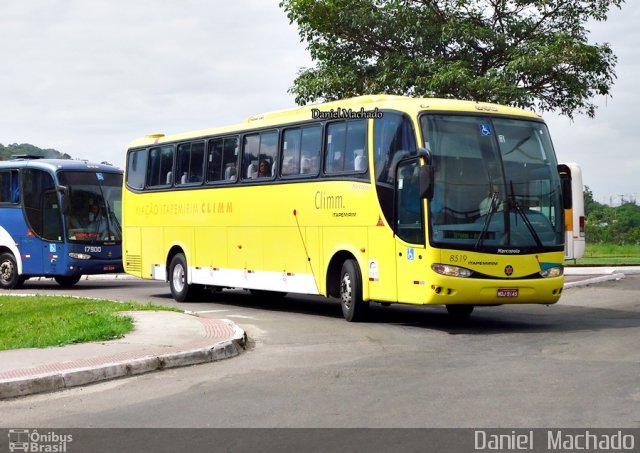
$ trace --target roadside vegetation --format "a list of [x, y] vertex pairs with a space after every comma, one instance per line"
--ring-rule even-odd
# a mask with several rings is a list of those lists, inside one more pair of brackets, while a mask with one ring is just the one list
[[0, 296], [0, 350], [24, 348], [40, 348], [86, 342], [119, 339], [134, 328], [132, 316], [118, 314], [125, 311], [154, 310], [182, 311], [175, 308], [129, 302], [118, 302], [80, 298], [56, 296]]
[[[584, 191], [585, 216], [586, 251], [582, 259], [577, 260], [575, 264], [580, 265], [640, 265], [640, 207], [635, 202], [625, 202], [615, 208], [595, 201], [592, 192], [586, 185]], [[573, 260], [567, 262], [568, 266], [574, 264]]]

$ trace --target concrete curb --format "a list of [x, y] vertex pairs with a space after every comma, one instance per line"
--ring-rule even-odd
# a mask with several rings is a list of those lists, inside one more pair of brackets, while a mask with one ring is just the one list
[[627, 275], [635, 275], [640, 274], [640, 266], [623, 266], [589, 267], [577, 267], [565, 266], [564, 271], [565, 275], [602, 275], [620, 273]]
[[625, 278], [624, 274], [616, 272], [608, 275], [601, 275], [597, 277], [590, 278], [583, 280], [572, 282], [565, 282], [563, 288], [564, 289], [585, 286], [592, 284], [605, 282], [607, 281], [620, 280]]
[[234, 335], [232, 339], [220, 342], [210, 346], [160, 355], [152, 355], [119, 362], [107, 363], [95, 366], [45, 374], [23, 378], [8, 379], [0, 381], [0, 400], [10, 398], [45, 392], [50, 392], [125, 377], [129, 377], [160, 370], [218, 361], [234, 357], [240, 354], [244, 349], [246, 342], [246, 336], [245, 332], [229, 320], [222, 320], [226, 323], [230, 324], [234, 331]]

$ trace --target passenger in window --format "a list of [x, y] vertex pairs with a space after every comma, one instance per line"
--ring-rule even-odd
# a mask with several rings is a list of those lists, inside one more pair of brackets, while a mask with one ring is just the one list
[[271, 166], [267, 159], [261, 159], [259, 165], [258, 171], [258, 175], [256, 175], [260, 178], [265, 177], [270, 177], [271, 175]]
[[105, 239], [107, 232], [107, 219], [102, 208], [96, 204], [92, 204], [90, 208], [89, 219], [89, 224], [88, 229], [91, 233], [95, 234], [95, 237], [99, 239]]

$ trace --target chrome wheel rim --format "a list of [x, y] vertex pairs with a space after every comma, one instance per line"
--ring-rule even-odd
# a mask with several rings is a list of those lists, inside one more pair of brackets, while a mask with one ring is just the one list
[[342, 278], [341, 283], [341, 291], [340, 289], [342, 303], [347, 310], [350, 310], [352, 302], [352, 285], [351, 278], [349, 273], [345, 273]]
[[175, 291], [179, 293], [183, 291], [185, 286], [185, 274], [184, 269], [181, 264], [177, 264], [174, 268], [172, 277], [172, 281]]
[[13, 275], [14, 271], [14, 267], [12, 262], [7, 260], [7, 261], [2, 262], [0, 265], [0, 279], [5, 282], [6, 282], [10, 281]]

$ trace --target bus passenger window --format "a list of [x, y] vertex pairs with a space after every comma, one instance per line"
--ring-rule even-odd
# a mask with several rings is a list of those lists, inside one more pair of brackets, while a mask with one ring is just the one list
[[12, 201], [11, 196], [11, 172], [5, 171], [0, 173], [0, 203], [8, 203]]
[[302, 128], [301, 155], [301, 167], [300, 172], [301, 174], [318, 176], [321, 147], [321, 126]]
[[327, 129], [326, 158], [325, 171], [328, 173], [364, 172], [367, 168], [366, 151], [366, 121], [362, 120], [353, 121], [334, 123], [330, 124]]
[[274, 163], [276, 163], [278, 132], [269, 132], [244, 137], [243, 157], [243, 168], [245, 168], [245, 179], [264, 178], [273, 178], [275, 174], [275, 168]]
[[145, 178], [147, 163], [147, 149], [132, 151], [128, 154], [127, 163], [127, 186], [137, 189], [141, 189], [144, 188]]
[[301, 130], [297, 128], [295, 129], [290, 129], [285, 131], [283, 136], [282, 153], [282, 167], [281, 174], [284, 176], [289, 176], [297, 174], [300, 172], [300, 152]]
[[236, 166], [238, 154], [238, 136], [214, 139], [209, 142], [207, 160], [207, 182], [224, 181], [234, 181], [237, 177], [237, 170]]
[[151, 148], [149, 155], [147, 184], [149, 187], [160, 186], [165, 186], [169, 184], [167, 176], [171, 174], [173, 167], [173, 147], [169, 146], [163, 146], [165, 147]]
[[198, 142], [194, 143], [181, 144], [178, 148], [177, 155], [177, 173], [180, 177], [179, 184], [197, 184], [203, 182], [204, 148], [204, 142]]

